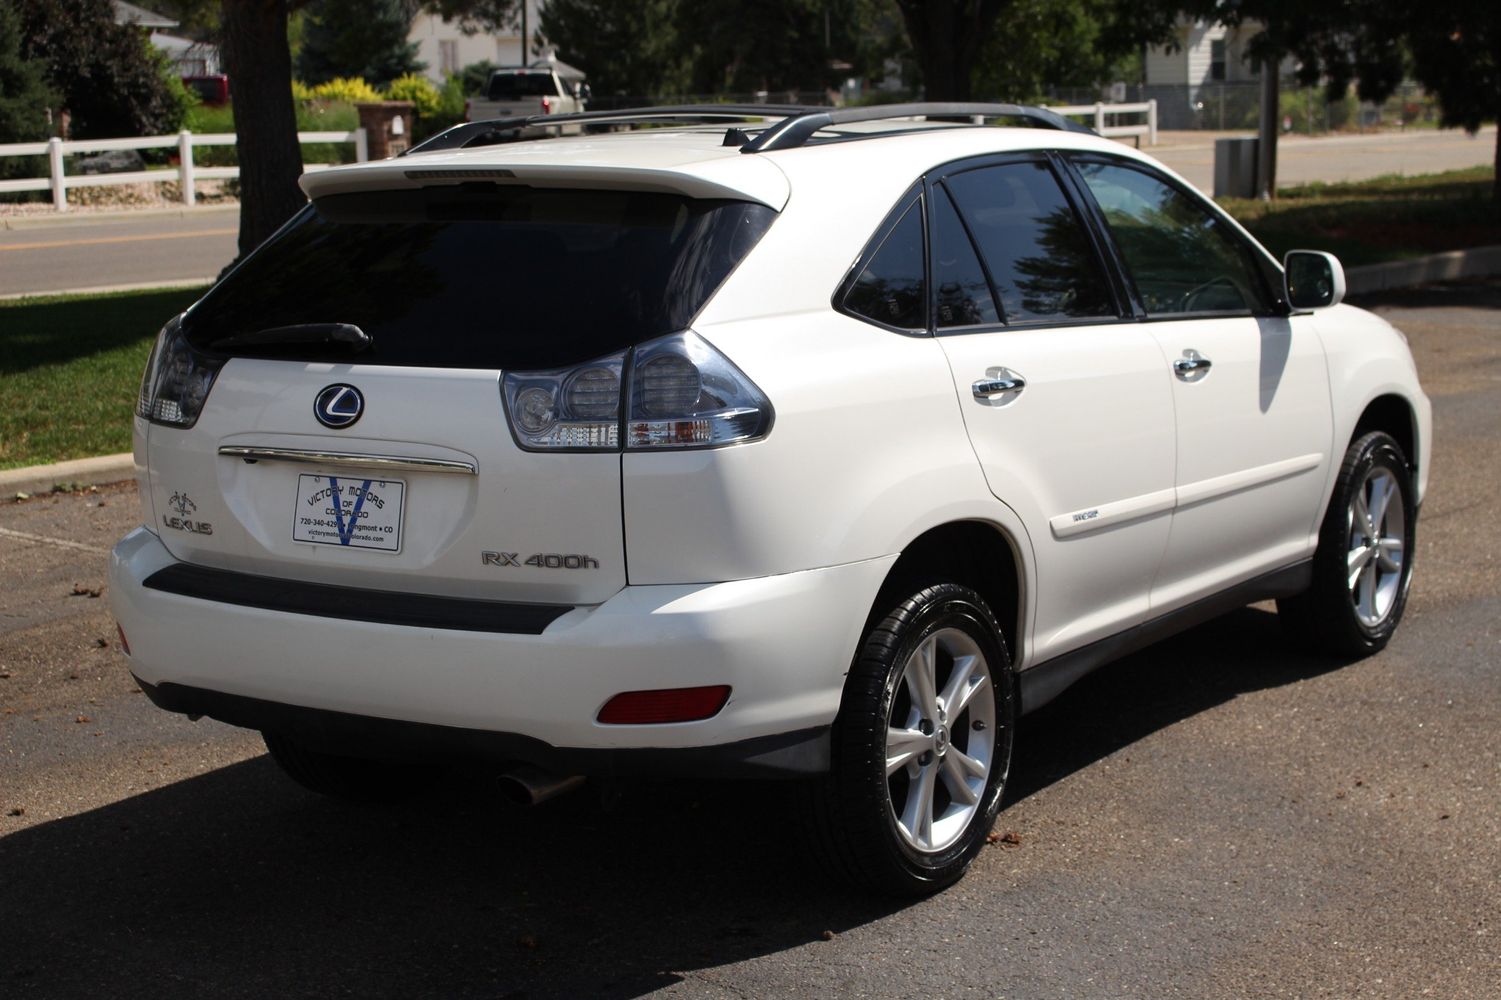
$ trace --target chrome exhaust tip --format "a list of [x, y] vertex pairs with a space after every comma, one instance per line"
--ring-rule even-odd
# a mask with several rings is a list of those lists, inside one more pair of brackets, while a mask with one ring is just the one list
[[580, 775], [556, 775], [530, 765], [520, 765], [502, 773], [498, 783], [501, 794], [510, 801], [520, 805], [536, 805], [581, 787], [587, 779]]

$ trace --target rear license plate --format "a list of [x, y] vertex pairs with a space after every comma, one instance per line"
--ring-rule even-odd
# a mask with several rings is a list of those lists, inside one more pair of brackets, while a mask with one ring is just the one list
[[293, 518], [293, 537], [295, 541], [392, 552], [400, 552], [404, 493], [405, 483], [398, 480], [365, 479], [357, 477], [298, 474], [296, 507]]

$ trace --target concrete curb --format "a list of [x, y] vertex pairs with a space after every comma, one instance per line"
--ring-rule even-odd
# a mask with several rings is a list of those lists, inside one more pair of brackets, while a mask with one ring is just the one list
[[63, 213], [28, 215], [0, 216], [0, 229], [11, 230], [39, 229], [73, 225], [136, 221], [144, 219], [169, 217], [190, 218], [197, 216], [239, 212], [239, 203], [226, 205], [222, 204], [152, 208], [120, 209], [93, 211], [74, 209]]
[[87, 287], [67, 289], [34, 291], [0, 294], [0, 302], [7, 302], [46, 297], [92, 295], [97, 295], [126, 292], [157, 290], [172, 290], [184, 288], [205, 287], [212, 284], [217, 280], [217, 276], [204, 276], [193, 278], [165, 279], [138, 283]]
[[66, 461], [53, 464], [0, 471], [0, 498], [8, 499], [21, 492], [36, 494], [49, 492], [58, 484], [98, 485], [132, 479], [135, 473], [132, 453], [118, 454]]
[[1501, 274], [1501, 244], [1429, 255], [1414, 259], [1351, 268], [1346, 271], [1347, 295], [1357, 295], [1414, 287], [1444, 281]]

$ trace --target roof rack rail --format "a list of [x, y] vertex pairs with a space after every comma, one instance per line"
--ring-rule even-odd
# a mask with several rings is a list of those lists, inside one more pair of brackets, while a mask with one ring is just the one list
[[762, 118], [795, 119], [824, 109], [802, 105], [769, 105], [692, 105], [651, 107], [619, 110], [537, 115], [463, 123], [454, 126], [405, 151], [402, 155], [486, 145], [507, 140], [507, 133], [518, 133], [522, 129], [539, 126], [551, 127], [572, 124], [623, 124], [673, 120], [704, 123]]
[[808, 108], [769, 127], [741, 148], [742, 153], [755, 153], [801, 147], [816, 133], [829, 127], [852, 123], [904, 118], [986, 118], [1001, 117], [1022, 119], [1033, 126], [1092, 134], [1093, 130], [1047, 109], [1028, 105], [975, 103], [911, 103], [851, 108]]

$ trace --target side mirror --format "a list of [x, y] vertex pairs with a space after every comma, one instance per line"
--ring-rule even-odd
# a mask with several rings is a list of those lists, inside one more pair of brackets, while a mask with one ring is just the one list
[[1326, 308], [1341, 303], [1346, 291], [1346, 281], [1342, 266], [1335, 256], [1326, 252], [1306, 250], [1294, 250], [1287, 253], [1284, 260], [1284, 273], [1288, 303], [1297, 310]]

